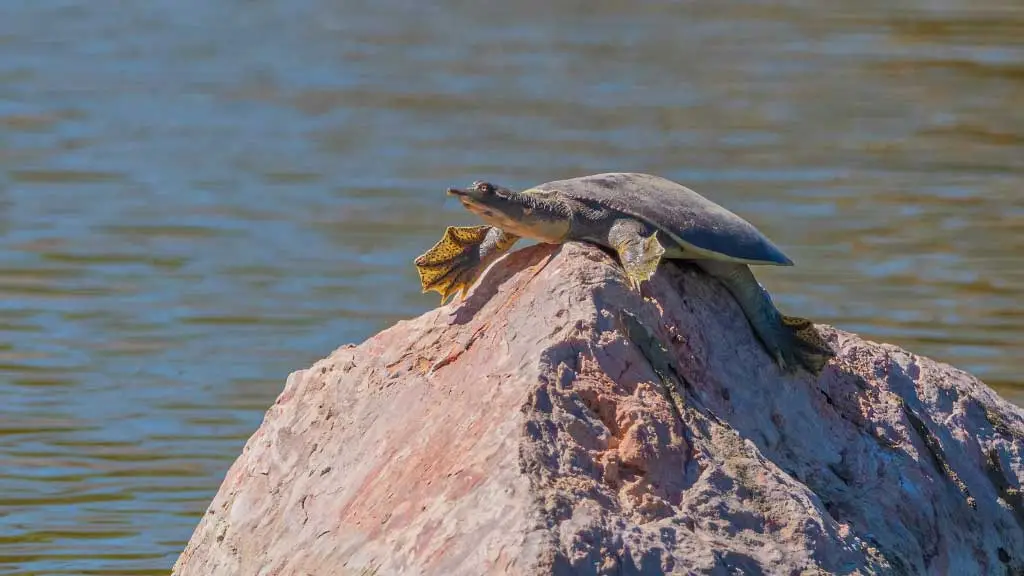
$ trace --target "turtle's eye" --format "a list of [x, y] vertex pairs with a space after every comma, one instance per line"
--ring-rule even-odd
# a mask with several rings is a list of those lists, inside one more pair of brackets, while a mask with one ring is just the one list
[[477, 192], [483, 195], [491, 195], [495, 193], [495, 188], [491, 183], [480, 181], [474, 182], [474, 187]]

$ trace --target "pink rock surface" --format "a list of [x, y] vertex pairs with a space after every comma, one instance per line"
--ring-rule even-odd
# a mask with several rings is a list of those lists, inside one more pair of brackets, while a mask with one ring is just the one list
[[465, 302], [450, 304], [385, 330], [357, 346], [344, 346], [310, 368], [295, 373], [237, 459], [173, 570], [176, 575], [513, 574], [1019, 574], [1024, 572], [1024, 503], [1021, 496], [1023, 413], [965, 371], [821, 325], [839, 355], [820, 377], [782, 374], [760, 347], [738, 306], [718, 283], [690, 267], [667, 263], [644, 289], [647, 301], [629, 290], [616, 260], [594, 247], [569, 244], [521, 249], [493, 265]]

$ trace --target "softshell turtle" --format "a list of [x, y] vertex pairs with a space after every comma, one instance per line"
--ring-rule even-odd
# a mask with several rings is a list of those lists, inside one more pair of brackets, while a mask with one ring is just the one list
[[639, 291], [641, 283], [651, 278], [662, 258], [689, 260], [721, 282], [736, 299], [766, 350], [784, 370], [792, 372], [800, 366], [817, 375], [834, 353], [809, 320], [780, 314], [766, 290], [757, 282], [748, 265], [793, 266], [793, 262], [749, 222], [684, 186], [658, 176], [636, 173], [607, 173], [545, 183], [519, 193], [488, 182], [476, 182], [466, 189], [450, 188], [448, 194], [456, 196], [469, 211], [481, 217], [489, 226], [448, 227], [441, 241], [415, 260], [424, 292], [432, 290], [441, 293], [443, 302], [461, 290], [463, 298], [481, 272], [522, 237], [553, 244], [575, 241], [589, 242], [615, 250], [632, 286]]

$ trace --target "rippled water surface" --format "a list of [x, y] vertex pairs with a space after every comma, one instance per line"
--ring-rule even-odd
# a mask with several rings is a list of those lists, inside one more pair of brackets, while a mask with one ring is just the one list
[[420, 295], [411, 259], [436, 240], [446, 224], [474, 222], [443, 195], [443, 188], [485, 177], [516, 187], [593, 172], [627, 170], [655, 172], [684, 182], [753, 221], [797, 261], [797, 268], [757, 271], [785, 308], [970, 369], [1016, 402], [1024, 400], [1020, 363], [1024, 331], [1024, 8], [981, 2], [663, 2], [459, 3], [232, 0], [11, 0], [0, 3], [0, 571], [12, 574], [163, 574], [170, 568], [237, 453], [292, 370], [437, 304], [436, 295]]

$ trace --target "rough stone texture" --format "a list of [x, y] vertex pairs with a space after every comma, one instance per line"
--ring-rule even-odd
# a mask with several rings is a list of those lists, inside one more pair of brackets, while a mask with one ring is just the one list
[[358, 346], [344, 346], [307, 370], [296, 372], [233, 466], [173, 571], [181, 576], [240, 575], [429, 574], [1018, 574], [1024, 572], [1024, 503], [1021, 496], [1023, 413], [967, 373], [890, 346], [822, 326], [840, 355], [819, 378], [782, 375], [759, 346], [736, 304], [716, 282], [690, 267], [666, 264], [646, 288], [647, 302], [630, 292], [614, 259], [594, 247], [570, 245], [528, 247], [498, 261], [464, 303], [453, 303], [387, 329]]

